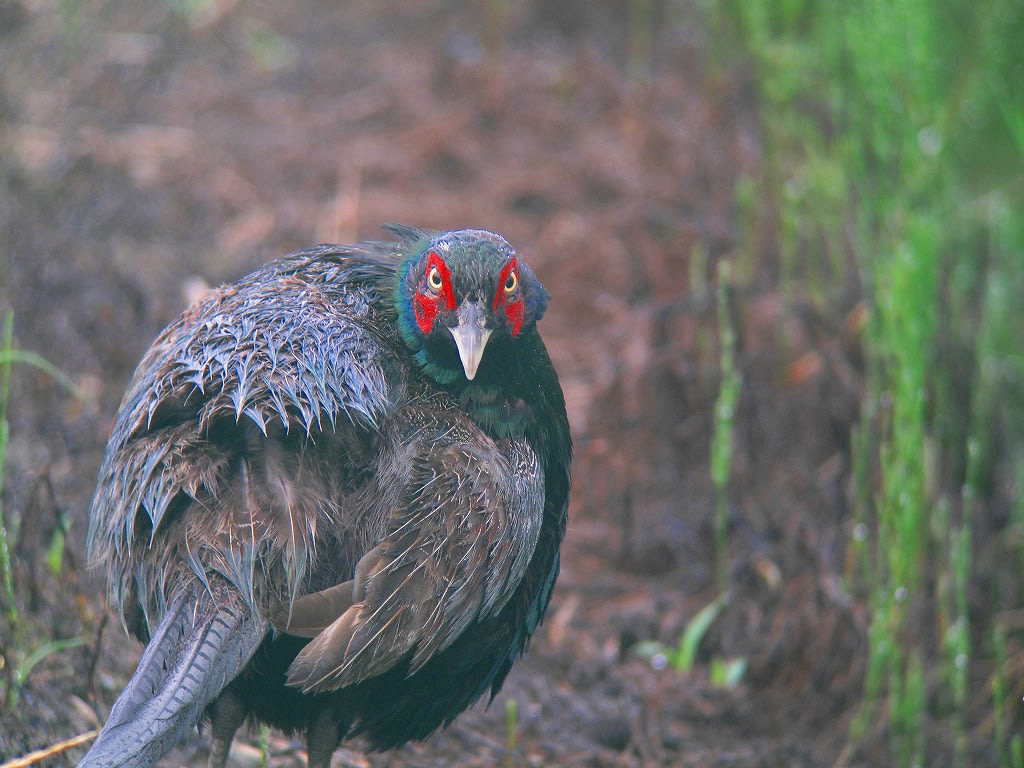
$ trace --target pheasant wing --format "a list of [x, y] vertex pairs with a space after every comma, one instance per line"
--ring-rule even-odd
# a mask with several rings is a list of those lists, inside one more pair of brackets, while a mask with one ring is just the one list
[[[410, 675], [448, 646], [473, 623], [499, 613], [517, 588], [535, 549], [543, 517], [543, 476], [535, 455], [524, 441], [507, 441], [501, 448], [473, 427], [422, 436], [414, 454], [407, 491], [389, 517], [386, 536], [359, 561], [351, 587], [351, 603], [337, 617], [311, 640], [290, 666], [288, 683], [308, 692], [338, 689], [375, 676], [405, 662]], [[327, 595], [301, 597], [293, 607], [290, 621], [280, 628], [298, 634], [324, 620], [323, 606], [329, 602]]]

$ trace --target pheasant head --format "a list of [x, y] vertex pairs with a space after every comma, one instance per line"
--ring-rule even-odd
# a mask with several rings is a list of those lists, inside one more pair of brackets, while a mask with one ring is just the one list
[[472, 381], [480, 374], [501, 375], [501, 354], [510, 352], [520, 339], [535, 332], [534, 326], [547, 308], [548, 294], [535, 275], [503, 237], [484, 230], [459, 230], [436, 235], [393, 225], [388, 229], [404, 240], [406, 257], [398, 271], [396, 305], [402, 337], [425, 372], [441, 384]]

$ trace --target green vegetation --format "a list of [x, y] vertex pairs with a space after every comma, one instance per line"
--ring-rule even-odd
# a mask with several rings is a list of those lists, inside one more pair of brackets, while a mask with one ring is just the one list
[[[671, 648], [655, 641], [648, 641], [637, 644], [633, 651], [635, 655], [648, 659], [655, 668], [670, 667], [680, 673], [690, 673], [696, 666], [699, 648], [711, 626], [729, 604], [732, 596], [727, 592], [723, 592], [694, 615], [688, 623], [681, 636], [677, 648]], [[715, 655], [710, 661], [708, 672], [708, 678], [712, 684], [723, 687], [734, 687], [741, 682], [747, 668], [747, 660], [742, 658], [723, 658]]]
[[266, 724], [261, 724], [259, 731], [260, 763], [260, 768], [268, 768], [270, 757], [270, 729]]
[[[850, 734], [856, 745], [884, 718], [894, 765], [923, 765], [928, 761], [925, 725], [940, 725], [953, 735], [955, 765], [967, 765], [968, 702], [983, 692], [969, 690], [990, 669], [994, 748], [1008, 766], [1020, 764], [1021, 740], [1009, 732], [1013, 696], [1005, 669], [1024, 655], [1024, 635], [1001, 618], [1021, 608], [1024, 535], [1024, 257], [1024, 71], [1019, 52], [1024, 33], [1024, 5], [1008, 0], [963, 4], [947, 0], [844, 3], [792, 0], [771, 4], [721, 0], [708, 6], [718, 56], [748, 58], [759, 90], [764, 163], [759, 176], [740, 185], [763, 204], [745, 207], [745, 228], [777, 232], [784, 291], [836, 313], [851, 275], [862, 284], [868, 319], [864, 334], [868, 383], [861, 421], [853, 440], [856, 517], [851, 524], [849, 588], [865, 595], [871, 612], [870, 647], [863, 706]], [[986, 583], [988, 605], [968, 604], [968, 585]]]
[[[17, 704], [21, 688], [32, 669], [49, 655], [85, 644], [81, 637], [47, 641], [31, 649], [32, 642], [27, 639], [30, 632], [19, 632], [19, 613], [11, 559], [11, 546], [17, 535], [17, 526], [12, 526], [6, 517], [3, 504], [4, 472], [9, 435], [8, 411], [11, 375], [14, 362], [25, 364], [44, 372], [77, 397], [83, 396], [71, 379], [52, 364], [34, 352], [15, 348], [13, 338], [13, 312], [7, 311], [0, 333], [0, 573], [3, 583], [3, 591], [0, 600], [5, 606], [6, 630], [0, 637], [3, 642], [3, 656], [0, 661], [13, 666], [11, 674], [7, 676], [6, 704], [13, 709]], [[64, 519], [65, 526], [58, 526], [47, 552], [47, 563], [53, 574], [59, 575], [63, 562], [64, 543], [66, 524]]]
[[8, 621], [13, 625], [17, 619], [17, 613], [10, 552], [10, 539], [5, 518], [3, 504], [3, 484], [6, 450], [9, 438], [9, 424], [7, 418], [7, 407], [9, 392], [13, 350], [13, 312], [8, 311], [5, 317], [2, 332], [0, 336], [0, 570], [2, 574]]
[[730, 262], [724, 258], [718, 265], [717, 317], [720, 336], [720, 367], [721, 381], [715, 407], [710, 464], [712, 478], [716, 491], [715, 535], [716, 575], [720, 592], [724, 595], [728, 588], [728, 533], [729, 511], [728, 486], [733, 455], [733, 429], [742, 380], [736, 364], [736, 334], [733, 326], [731, 301], [732, 279]]
[[511, 696], [506, 702], [506, 748], [509, 753], [513, 753], [517, 749], [518, 741], [518, 717], [517, 700]]

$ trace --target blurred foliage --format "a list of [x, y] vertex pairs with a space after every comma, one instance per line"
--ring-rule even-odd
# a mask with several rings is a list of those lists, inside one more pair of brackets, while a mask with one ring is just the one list
[[758, 88], [763, 160], [754, 191], [764, 202], [745, 225], [776, 232], [788, 298], [804, 290], [803, 300], [837, 311], [851, 271], [862, 284], [870, 316], [864, 335], [868, 381], [862, 420], [853, 443], [856, 518], [852, 520], [850, 589], [864, 595], [871, 610], [870, 655], [863, 708], [851, 734], [857, 743], [880, 718], [886, 718], [889, 747], [895, 765], [922, 765], [928, 760], [927, 727], [952, 729], [955, 764], [967, 765], [966, 734], [994, 710], [993, 747], [1007, 765], [1022, 747], [1009, 728], [1021, 691], [1009, 689], [1005, 669], [1024, 660], [1024, 633], [1004, 618], [1024, 605], [1020, 574], [1024, 550], [1024, 309], [1024, 96], [1024, 4], [1010, 0], [964, 4], [948, 0], [842, 3], [790, 0], [769, 4], [721, 0], [708, 7], [718, 57], [745, 58]]
[[[717, 597], [697, 612], [688, 623], [676, 647], [672, 648], [656, 641], [645, 641], [637, 644], [632, 651], [634, 655], [647, 659], [656, 670], [670, 667], [680, 673], [691, 673], [697, 666], [700, 647], [712, 625], [733, 600], [729, 592], [720, 592]], [[740, 657], [725, 658], [714, 654], [710, 660], [707, 672], [708, 678], [713, 685], [728, 688], [735, 687], [741, 683], [748, 666], [747, 659]]]
[[5, 315], [0, 341], [0, 575], [2, 575], [4, 600], [8, 621], [13, 625], [17, 619], [17, 611], [11, 564], [10, 545], [10, 538], [3, 508], [3, 483], [7, 444], [9, 439], [9, 423], [7, 417], [7, 407], [9, 396], [13, 348], [13, 312], [9, 310]]
[[[8, 309], [0, 329], [0, 577], [3, 583], [0, 604], [3, 608], [4, 621], [0, 625], [0, 670], [6, 670], [7, 674], [3, 700], [11, 710], [17, 706], [21, 689], [33, 668], [52, 654], [83, 645], [85, 640], [75, 638], [41, 642], [31, 626], [23, 626], [18, 608], [19, 595], [13, 578], [12, 557], [13, 545], [17, 538], [20, 520], [9, 518], [4, 509], [4, 476], [9, 436], [8, 414], [13, 363], [21, 363], [47, 374], [74, 396], [82, 399], [87, 397], [67, 375], [47, 360], [34, 352], [18, 349], [14, 343], [14, 313]], [[62, 569], [68, 521], [65, 513], [48, 547], [46, 560], [52, 574], [59, 576]]]
[[731, 263], [727, 258], [719, 262], [718, 277], [717, 308], [719, 335], [721, 381], [715, 405], [714, 426], [711, 445], [710, 470], [716, 493], [715, 538], [716, 550], [715, 554], [716, 570], [719, 591], [724, 595], [728, 588], [728, 531], [729, 511], [728, 486], [733, 457], [733, 436], [736, 411], [742, 385], [742, 378], [736, 362], [736, 331], [733, 325], [731, 308], [732, 276]]

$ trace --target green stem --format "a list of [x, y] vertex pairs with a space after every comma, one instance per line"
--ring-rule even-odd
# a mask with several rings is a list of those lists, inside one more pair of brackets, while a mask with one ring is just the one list
[[7, 409], [12, 361], [14, 357], [12, 353], [13, 345], [13, 310], [8, 310], [4, 320], [0, 350], [0, 564], [7, 604], [8, 619], [12, 630], [18, 619], [12, 573], [9, 540], [3, 506], [4, 470], [6, 451], [9, 435], [9, 425], [7, 419]]

